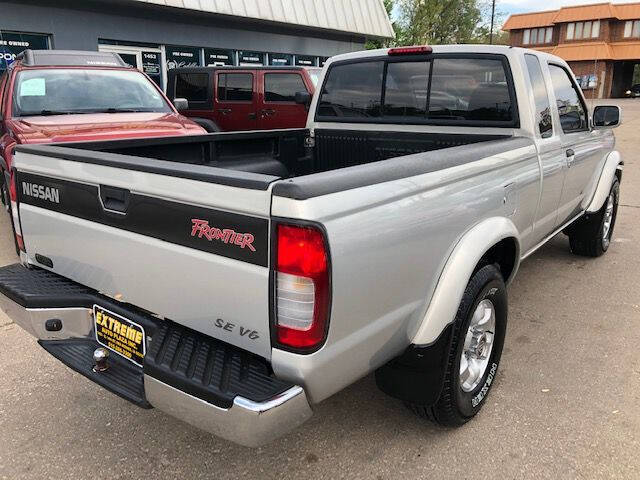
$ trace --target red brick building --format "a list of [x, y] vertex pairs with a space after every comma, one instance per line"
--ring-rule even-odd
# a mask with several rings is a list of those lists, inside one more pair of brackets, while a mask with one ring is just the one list
[[627, 4], [604, 3], [571, 7], [564, 7], [558, 10], [511, 15], [502, 28], [510, 33], [510, 45], [540, 50], [559, 56], [569, 63], [587, 97], [599, 98], [622, 97], [627, 89], [632, 86], [635, 66], [640, 63], [640, 2]]

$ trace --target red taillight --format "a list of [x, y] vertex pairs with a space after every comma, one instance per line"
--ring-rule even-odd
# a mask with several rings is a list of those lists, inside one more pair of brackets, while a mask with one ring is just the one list
[[424, 45], [422, 46], [416, 46], [398, 47], [392, 48], [388, 50], [388, 55], [401, 55], [424, 54], [428, 54], [432, 53], [433, 49], [429, 46]]
[[13, 225], [15, 230], [14, 232], [17, 244], [20, 250], [26, 252], [22, 235], [18, 209], [18, 197], [16, 177], [16, 173], [15, 169], [11, 169], [9, 191], [10, 199], [11, 213], [13, 221]]
[[323, 233], [315, 227], [290, 225], [277, 225], [277, 255], [275, 284], [275, 324], [277, 340], [280, 345], [301, 350], [311, 350], [322, 344], [326, 336], [329, 307], [329, 261], [327, 247]]

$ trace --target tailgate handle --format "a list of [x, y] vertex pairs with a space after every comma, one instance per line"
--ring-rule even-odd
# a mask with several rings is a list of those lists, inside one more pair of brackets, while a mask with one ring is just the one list
[[130, 191], [128, 190], [110, 186], [100, 185], [99, 191], [102, 207], [106, 211], [122, 214], [126, 214], [130, 201]]

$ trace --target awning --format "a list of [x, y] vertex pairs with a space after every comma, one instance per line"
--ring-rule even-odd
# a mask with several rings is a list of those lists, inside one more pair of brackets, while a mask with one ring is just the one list
[[314, 0], [130, 0], [138, 2], [202, 12], [206, 13], [248, 18], [255, 20], [302, 26], [312, 28], [351, 33], [382, 38], [394, 38], [394, 32], [382, 0], [346, 0], [336, 1]]
[[640, 41], [632, 41], [630, 42], [623, 42], [611, 44], [610, 45], [613, 51], [613, 60], [640, 60]]
[[557, 9], [552, 11], [547, 11], [523, 14], [515, 14], [510, 16], [502, 28], [504, 31], [531, 28], [552, 26], [555, 18], [558, 13]]
[[575, 43], [559, 45], [553, 49], [552, 54], [560, 57], [566, 61], [606, 60], [614, 60], [612, 49], [609, 44], [602, 42], [586, 42], [584, 43]]

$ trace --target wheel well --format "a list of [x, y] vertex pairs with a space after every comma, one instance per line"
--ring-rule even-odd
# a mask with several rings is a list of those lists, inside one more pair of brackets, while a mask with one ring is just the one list
[[619, 168], [616, 168], [615, 174], [618, 179], [619, 183], [623, 182], [622, 181], [622, 170], [619, 166]]
[[476, 268], [476, 271], [486, 265], [497, 265], [506, 283], [514, 272], [516, 261], [519, 249], [517, 239], [510, 237], [502, 240], [490, 248], [482, 257]]

